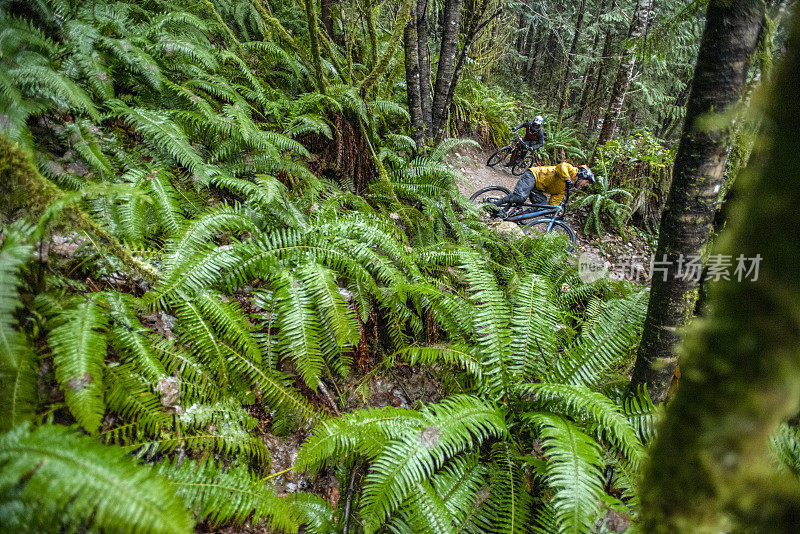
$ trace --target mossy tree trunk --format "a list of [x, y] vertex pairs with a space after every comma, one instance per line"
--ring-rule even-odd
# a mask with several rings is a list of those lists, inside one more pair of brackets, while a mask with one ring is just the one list
[[442, 24], [442, 36], [439, 61], [432, 103], [432, 136], [438, 138], [443, 130], [448, 114], [445, 104], [449, 93], [455, 67], [459, 30], [459, 24], [462, 0], [445, 0]]
[[430, 57], [428, 50], [428, 24], [427, 20], [428, 4], [428, 0], [417, 0], [416, 12], [417, 22], [417, 28], [416, 28], [418, 43], [417, 48], [419, 61], [420, 89], [421, 105], [423, 120], [426, 131], [430, 131], [432, 127], [431, 75]]
[[406, 80], [407, 98], [411, 122], [414, 129], [414, 138], [418, 151], [422, 145], [424, 134], [424, 122], [421, 101], [421, 81], [420, 76], [417, 31], [417, 18], [414, 12], [416, 7], [412, 5], [412, 12], [404, 32], [404, 56]]
[[624, 98], [632, 77], [636, 60], [635, 42], [644, 32], [647, 26], [651, 4], [652, 0], [638, 0], [636, 5], [628, 35], [628, 41], [625, 45], [611, 93], [609, 104], [605, 114], [601, 131], [598, 140], [598, 145], [603, 145], [612, 138], [623, 106]]
[[[578, 106], [577, 121], [582, 122], [585, 114], [591, 88], [594, 84], [595, 75], [597, 74], [599, 66], [602, 62], [604, 58], [596, 58], [602, 32], [600, 27], [598, 26], [595, 32], [587, 66], [583, 76], [583, 85], [581, 92]], [[605, 13], [607, 5], [607, 0], [602, 0], [598, 5], [596, 18], [599, 20], [601, 16]]]
[[677, 361], [675, 349], [681, 328], [687, 324], [694, 311], [700, 280], [681, 271], [681, 261], [702, 254], [711, 230], [719, 192], [723, 185], [726, 160], [731, 141], [731, 119], [727, 116], [741, 97], [751, 60], [760, 36], [764, 11], [763, 0], [712, 0], [709, 5], [706, 26], [700, 47], [687, 109], [684, 127], [675, 162], [671, 187], [661, 221], [659, 240], [655, 258], [660, 262], [666, 258], [666, 268], [653, 276], [648, 312], [632, 378], [632, 387], [646, 384], [654, 403], [665, 400]]
[[318, 29], [318, 21], [315, 6], [313, 0], [305, 0], [305, 7], [307, 19], [307, 23], [309, 32], [309, 41], [311, 46], [312, 62], [314, 67], [316, 84], [318, 89], [321, 93], [325, 93], [326, 82], [322, 67]]
[[[774, 472], [769, 452], [769, 438], [781, 421], [797, 413], [800, 390], [800, 268], [795, 252], [800, 248], [800, 236], [796, 231], [800, 198], [800, 100], [797, 96], [796, 74], [800, 66], [800, 18], [796, 18], [788, 48], [765, 113], [764, 151], [752, 160], [764, 165], [748, 168], [737, 181], [738, 198], [732, 207], [728, 229], [722, 235], [717, 252], [748, 257], [762, 256], [757, 281], [723, 281], [712, 285], [708, 312], [685, 342], [681, 384], [668, 408], [645, 470], [642, 491], [642, 532], [704, 532], [739, 531], [737, 524], [753, 532], [800, 532], [800, 494], [795, 477]], [[762, 9], [759, 2], [730, 2], [730, 8], [720, 8], [721, 2], [711, 2], [710, 11], [740, 11], [728, 14], [735, 19]], [[726, 32], [739, 27], [726, 16]]]

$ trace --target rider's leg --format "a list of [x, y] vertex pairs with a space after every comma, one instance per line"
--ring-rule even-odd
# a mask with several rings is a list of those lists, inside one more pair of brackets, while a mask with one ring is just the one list
[[529, 196], [531, 204], [547, 204], [548, 200], [544, 193], [537, 188], [535, 186], [531, 191]]
[[523, 173], [516, 185], [512, 193], [496, 201], [495, 204], [499, 205], [507, 203], [514, 204], [523, 204], [535, 186], [535, 176], [529, 170]]

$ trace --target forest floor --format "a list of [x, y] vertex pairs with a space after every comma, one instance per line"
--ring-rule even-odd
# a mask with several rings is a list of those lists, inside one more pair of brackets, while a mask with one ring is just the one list
[[[420, 403], [436, 402], [445, 394], [434, 372], [417, 365], [411, 366], [398, 362], [393, 365], [384, 365], [385, 354], [381, 350], [377, 332], [368, 332], [369, 343], [364, 355], [357, 358], [349, 375], [329, 392], [308, 392], [329, 414], [348, 413], [361, 408], [390, 406], [410, 408]], [[284, 436], [277, 436], [269, 432], [264, 432], [263, 438], [271, 453], [271, 467], [278, 496], [301, 491], [310, 491], [328, 500], [334, 508], [344, 505], [348, 495], [340, 493], [340, 483], [333, 468], [323, 469], [316, 477], [290, 471], [301, 445], [308, 435], [310, 428], [299, 428]], [[634, 281], [633, 277], [616, 275], [613, 268], [628, 256], [649, 256], [648, 246], [639, 236], [629, 235], [629, 240], [608, 232], [601, 237], [584, 235], [582, 231], [583, 214], [578, 210], [572, 210], [565, 219], [577, 231], [579, 261], [588, 261], [596, 265], [605, 266], [612, 278], [624, 278]], [[468, 197], [480, 188], [498, 184], [512, 190], [519, 178], [512, 175], [509, 169], [488, 167], [484, 164], [493, 150], [463, 146], [451, 153], [447, 163], [464, 177], [457, 183], [461, 192]], [[201, 523], [195, 531], [199, 533], [221, 532], [226, 534], [266, 532], [264, 521], [253, 525], [248, 522], [238, 527], [220, 530]], [[487, 220], [487, 224], [494, 226], [498, 232], [515, 231], [516, 226], [509, 223], [498, 223]], [[268, 413], [254, 413], [266, 426], [270, 419]], [[291, 365], [283, 371], [292, 373]], [[339, 474], [346, 477], [349, 473]]]
[[[577, 249], [581, 261], [604, 267], [608, 271], [611, 278], [623, 279], [644, 284], [644, 273], [649, 267], [650, 255], [654, 252], [651, 247], [641, 236], [634, 232], [629, 232], [627, 236], [622, 236], [606, 231], [601, 236], [587, 235], [582, 231], [585, 211], [572, 209], [566, 215], [566, 220], [577, 233]], [[493, 150], [463, 145], [451, 153], [447, 163], [465, 178], [458, 181], [459, 190], [468, 197], [481, 188], [497, 185], [513, 190], [519, 177], [512, 175], [511, 169], [500, 166], [490, 167], [485, 164]], [[507, 231], [509, 227], [489, 221], [499, 231]]]

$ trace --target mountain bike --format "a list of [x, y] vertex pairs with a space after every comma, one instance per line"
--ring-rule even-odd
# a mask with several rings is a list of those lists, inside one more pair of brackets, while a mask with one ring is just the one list
[[471, 196], [470, 200], [475, 203], [486, 207], [488, 212], [495, 218], [520, 224], [524, 233], [530, 237], [542, 233], [556, 232], [565, 235], [571, 243], [567, 250], [573, 251], [576, 243], [576, 233], [569, 224], [564, 221], [564, 215], [568, 207], [572, 183], [567, 180], [564, 199], [560, 205], [539, 204], [525, 203], [513, 205], [509, 203], [497, 204], [499, 200], [511, 192], [503, 186], [492, 186], [481, 189]]
[[495, 151], [489, 158], [486, 166], [493, 167], [502, 162], [505, 165], [512, 161], [511, 170], [512, 174], [516, 176], [520, 175], [529, 168], [534, 165], [535, 161], [534, 155], [530, 150], [529, 145], [523, 140], [518, 132], [515, 132], [518, 140]]

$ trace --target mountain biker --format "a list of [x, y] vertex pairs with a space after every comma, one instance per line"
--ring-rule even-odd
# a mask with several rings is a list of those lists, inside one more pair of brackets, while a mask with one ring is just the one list
[[[574, 189], [579, 189], [589, 183], [595, 183], [595, 177], [587, 165], [575, 167], [569, 163], [563, 162], [555, 166], [547, 166], [531, 167], [521, 176], [512, 193], [492, 202], [498, 205], [507, 203], [514, 204], [523, 204], [528, 197], [533, 204], [542, 204], [559, 205], [564, 198], [568, 180], [572, 185]], [[545, 193], [550, 195], [549, 200], [545, 197]]]
[[[543, 146], [545, 138], [544, 137], [544, 132], [542, 127], [543, 123], [543, 117], [538, 115], [531, 121], [524, 122], [512, 129], [515, 133], [521, 128], [525, 127], [525, 134], [523, 140], [531, 152], [536, 152]], [[512, 157], [512, 160], [505, 164], [506, 167], [513, 165], [514, 162]]]

